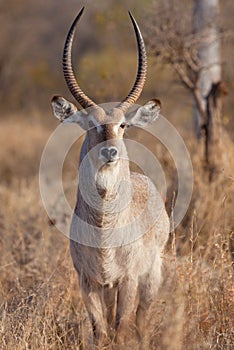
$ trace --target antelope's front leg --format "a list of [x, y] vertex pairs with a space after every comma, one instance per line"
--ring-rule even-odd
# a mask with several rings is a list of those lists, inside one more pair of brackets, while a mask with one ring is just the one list
[[125, 278], [121, 285], [118, 293], [117, 306], [116, 329], [116, 340], [119, 345], [124, 345], [126, 341], [130, 331], [133, 325], [133, 320], [135, 320], [136, 304], [136, 300], [138, 292], [138, 281], [137, 280], [129, 278]]
[[103, 307], [103, 295], [101, 288], [99, 289], [91, 290], [83, 289], [83, 298], [92, 326], [95, 344], [99, 345], [100, 346], [106, 342], [107, 338], [107, 327], [106, 320], [104, 316]]

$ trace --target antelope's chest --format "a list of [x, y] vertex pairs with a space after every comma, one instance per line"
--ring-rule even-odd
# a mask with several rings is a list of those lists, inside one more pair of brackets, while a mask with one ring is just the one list
[[120, 265], [118, 264], [118, 260], [116, 254], [116, 250], [114, 249], [100, 248], [102, 249], [98, 249], [97, 254], [97, 263], [98, 273], [99, 279], [101, 284], [112, 284], [117, 282], [121, 277], [122, 273], [122, 269]]
[[119, 248], [95, 248], [84, 246], [74, 242], [71, 242], [71, 252], [74, 265], [77, 271], [80, 276], [85, 275], [88, 280], [95, 282], [100, 285], [113, 285], [121, 282], [123, 276], [131, 272], [131, 260], [129, 256], [123, 247]]

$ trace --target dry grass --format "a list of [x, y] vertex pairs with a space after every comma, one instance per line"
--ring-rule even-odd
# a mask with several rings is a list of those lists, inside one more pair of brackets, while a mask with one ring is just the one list
[[[0, 217], [0, 349], [22, 350], [27, 349], [89, 349], [90, 326], [80, 295], [77, 279], [69, 255], [68, 240], [49, 225], [48, 219], [39, 199], [38, 178], [38, 166], [41, 152], [50, 130], [37, 124], [27, 125], [24, 121], [13, 122], [1, 123], [0, 136], [0, 155], [1, 171], [0, 198], [1, 202]], [[195, 189], [193, 201], [186, 220], [177, 230], [170, 241], [165, 259], [164, 281], [153, 310], [151, 323], [148, 329], [148, 336], [150, 340], [150, 349], [171, 350], [180, 350], [233, 349], [234, 339], [234, 299], [233, 270], [230, 251], [230, 239], [234, 225], [232, 216], [234, 187], [232, 173], [234, 166], [233, 160], [218, 180], [209, 186], [201, 174], [199, 158], [193, 157], [195, 172]], [[197, 154], [194, 141], [189, 146], [193, 154]], [[229, 145], [229, 151], [234, 149]]]

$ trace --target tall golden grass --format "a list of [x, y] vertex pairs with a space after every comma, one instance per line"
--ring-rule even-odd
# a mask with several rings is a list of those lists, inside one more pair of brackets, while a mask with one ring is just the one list
[[[77, 278], [69, 256], [69, 241], [52, 226], [41, 203], [38, 185], [38, 168], [42, 150], [51, 129], [38, 122], [28, 124], [24, 121], [13, 118], [11, 122], [1, 122], [0, 133], [0, 173], [1, 177], [0, 194], [0, 349], [20, 350], [31, 349], [89, 349], [91, 333], [88, 317], [81, 299]], [[164, 278], [158, 297], [153, 308], [151, 322], [146, 331], [150, 344], [150, 349], [171, 350], [182, 350], [234, 349], [234, 300], [233, 267], [231, 258], [230, 247], [234, 224], [233, 220], [234, 188], [233, 180], [234, 160], [231, 159], [217, 180], [210, 184], [205, 179], [196, 142], [189, 136], [187, 140], [194, 167], [194, 193], [190, 209], [184, 221], [171, 236], [165, 253]], [[224, 152], [233, 152], [233, 145], [228, 141], [229, 145], [224, 145]], [[64, 178], [65, 186], [71, 177], [68, 173]], [[74, 172], [73, 165], [64, 172]], [[163, 153], [159, 151], [158, 157], [163, 161]], [[170, 165], [166, 170], [170, 179]], [[108, 349], [113, 349], [111, 344]]]

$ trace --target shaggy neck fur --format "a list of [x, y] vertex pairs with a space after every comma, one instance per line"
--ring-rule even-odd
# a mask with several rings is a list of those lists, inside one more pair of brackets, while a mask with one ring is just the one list
[[121, 215], [126, 209], [131, 200], [131, 188], [129, 164], [127, 157], [127, 152], [124, 144], [123, 143], [124, 159], [119, 160], [116, 164], [106, 165], [97, 170], [93, 165], [91, 160], [89, 158], [87, 150], [87, 140], [85, 140], [81, 151], [79, 173], [78, 202], [82, 201], [82, 207], [86, 209], [84, 214], [90, 223], [95, 224], [99, 227], [104, 227], [113, 225], [113, 221], [118, 220]]

